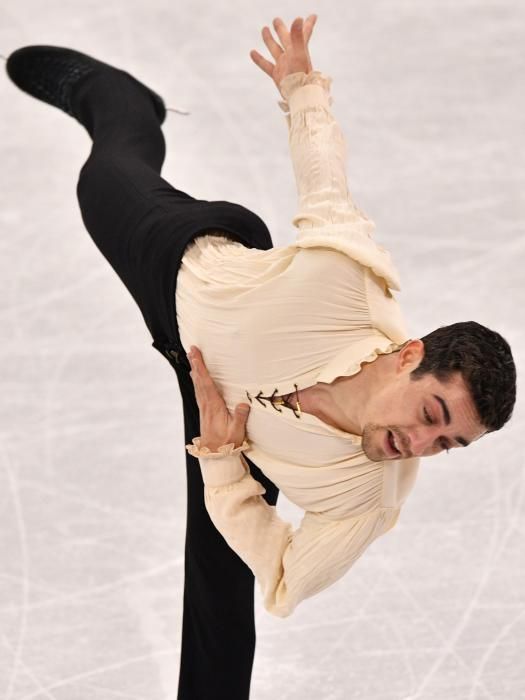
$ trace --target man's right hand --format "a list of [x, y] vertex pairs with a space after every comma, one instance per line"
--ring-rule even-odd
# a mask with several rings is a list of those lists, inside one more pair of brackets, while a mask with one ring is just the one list
[[308, 43], [317, 19], [317, 15], [310, 15], [305, 21], [300, 17], [296, 18], [292, 24], [289, 33], [284, 22], [279, 18], [274, 19], [273, 26], [281, 42], [282, 46], [274, 39], [269, 28], [265, 26], [262, 31], [262, 36], [265, 43], [275, 61], [275, 65], [254, 50], [250, 52], [251, 59], [268, 75], [272, 78], [280, 92], [280, 82], [288, 75], [297, 72], [309, 73], [313, 70], [308, 50]]

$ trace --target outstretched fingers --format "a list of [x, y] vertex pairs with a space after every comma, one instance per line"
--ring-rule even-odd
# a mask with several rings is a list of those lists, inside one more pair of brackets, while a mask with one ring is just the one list
[[291, 43], [290, 35], [285, 24], [281, 18], [278, 17], [273, 20], [273, 25], [276, 32], [282, 45], [285, 49], [289, 48]]
[[317, 20], [317, 15], [313, 14], [304, 19], [300, 17], [296, 18], [293, 22], [290, 28], [290, 32], [288, 32], [285, 24], [280, 17], [274, 20], [274, 28], [285, 49], [290, 47], [294, 39], [299, 39], [304, 40], [304, 44], [308, 44]]
[[303, 49], [306, 43], [303, 31], [303, 22], [302, 18], [298, 18], [294, 20], [291, 26], [290, 33], [292, 46], [296, 51]]
[[[292, 24], [289, 32], [286, 25], [280, 17], [273, 19], [273, 26], [281, 45], [275, 40], [268, 26], [263, 27], [262, 32], [262, 37], [273, 58], [277, 62], [284, 52], [291, 50], [293, 48], [303, 48], [308, 45], [310, 39], [317, 20], [317, 15], [313, 14], [304, 20], [300, 17], [296, 18]], [[272, 62], [267, 60], [257, 50], [251, 50], [250, 56], [254, 62], [268, 75], [272, 78], [275, 66]]]
[[308, 17], [305, 22], [303, 26], [303, 32], [306, 45], [308, 43], [313, 32], [313, 30], [317, 20], [317, 15], [313, 14]]
[[268, 76], [272, 77], [273, 73], [274, 65], [255, 50], [253, 50], [249, 53], [252, 59]]
[[268, 26], [264, 26], [262, 30], [262, 35], [263, 39], [273, 58], [277, 60], [282, 53], [283, 49], [275, 40]]

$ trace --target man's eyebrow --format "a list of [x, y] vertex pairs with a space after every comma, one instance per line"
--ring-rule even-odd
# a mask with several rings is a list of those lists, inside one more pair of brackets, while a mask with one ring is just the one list
[[[433, 395], [435, 399], [439, 402], [442, 408], [444, 416], [445, 424], [449, 425], [451, 421], [450, 413], [447, 405], [443, 398], [437, 395]], [[470, 446], [470, 442], [461, 437], [455, 437], [454, 439], [460, 444], [464, 447]]]

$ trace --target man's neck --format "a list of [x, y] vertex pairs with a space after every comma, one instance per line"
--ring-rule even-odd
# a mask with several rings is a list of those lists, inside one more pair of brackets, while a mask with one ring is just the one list
[[364, 363], [358, 373], [351, 376], [338, 377], [331, 384], [319, 383], [309, 389], [301, 399], [301, 406], [304, 411], [314, 415], [324, 422], [342, 430], [357, 435], [362, 435], [363, 423], [362, 417], [368, 398], [382, 382], [384, 375], [385, 365], [388, 361], [389, 355], [381, 355], [371, 363]]

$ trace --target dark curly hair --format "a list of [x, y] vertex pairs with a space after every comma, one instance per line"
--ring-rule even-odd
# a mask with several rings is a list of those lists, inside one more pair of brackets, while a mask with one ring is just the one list
[[469, 390], [482, 425], [490, 432], [500, 429], [511, 417], [516, 398], [516, 370], [509, 344], [500, 334], [476, 322], [470, 321], [456, 323], [438, 328], [421, 338], [424, 345], [424, 356], [419, 366], [411, 372], [411, 379], [416, 380], [429, 372], [441, 381], [446, 381], [453, 373], [460, 372]]

